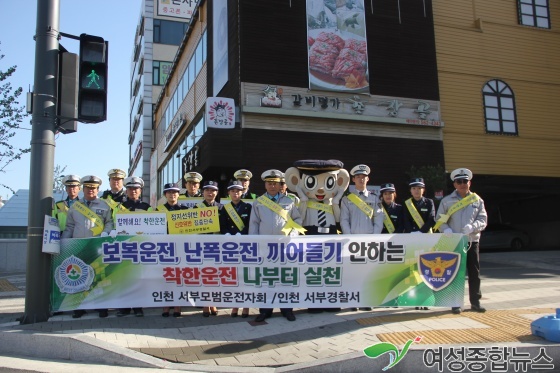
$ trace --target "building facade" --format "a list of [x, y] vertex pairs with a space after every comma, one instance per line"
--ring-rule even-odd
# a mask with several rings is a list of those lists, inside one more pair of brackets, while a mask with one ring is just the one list
[[[136, 30], [131, 67], [130, 88], [130, 134], [128, 140], [130, 162], [128, 168], [128, 174], [143, 178], [145, 185], [143, 199], [149, 198], [150, 182], [150, 160], [153, 148], [153, 111], [154, 103], [167, 79], [179, 46], [183, 39], [193, 10], [197, 2], [191, 1], [190, 7], [188, 2], [182, 5], [174, 5], [158, 0], [143, 0], [138, 25]], [[120, 165], [112, 165], [112, 167], [123, 167]]]
[[[407, 187], [406, 171], [413, 165], [443, 164], [442, 121], [439, 115], [439, 96], [432, 12], [428, 1], [425, 6], [414, 1], [401, 1], [400, 9], [390, 1], [374, 2], [374, 10], [368, 2], [350, 10], [360, 11], [359, 25], [366, 33], [358, 39], [367, 42], [367, 58], [369, 86], [365, 89], [338, 83], [327, 83], [322, 87], [310, 87], [310, 81], [322, 83], [331, 79], [322, 74], [322, 81], [309, 67], [308, 15], [305, 2], [284, 1], [268, 2], [246, 0], [217, 2], [200, 1], [167, 83], [156, 103], [154, 123], [156, 168], [159, 190], [153, 194], [159, 197], [163, 183], [180, 180], [185, 171], [198, 171], [207, 179], [215, 179], [225, 186], [238, 168], [249, 168], [254, 174], [253, 186], [258, 191], [264, 190], [258, 175], [270, 168], [286, 170], [295, 160], [309, 158], [342, 160], [348, 169], [359, 163], [369, 164], [373, 171], [371, 178], [374, 184], [391, 181], [403, 188]], [[204, 102], [207, 97], [223, 97], [235, 99], [235, 129], [207, 128]], [[316, 38], [320, 39], [319, 32], [313, 28]]]
[[533, 247], [559, 247], [560, 235], [550, 233], [559, 231], [560, 219], [556, 213], [560, 205], [560, 192], [557, 186], [560, 179], [560, 170], [557, 165], [560, 161], [560, 130], [555, 121], [555, 104], [560, 98], [560, 33], [557, 28], [560, 23], [560, 3], [544, 0], [523, 0], [501, 1], [495, 0], [454, 2], [434, 0], [434, 19], [442, 112], [445, 123], [443, 131], [446, 170], [462, 167], [469, 167], [475, 174], [472, 188], [486, 200], [490, 223], [508, 223], [530, 232]]
[[[529, 206], [559, 202], [556, 186], [560, 173], [556, 167], [560, 153], [556, 149], [559, 133], [553, 121], [554, 101], [559, 96], [557, 62], [560, 52], [554, 22], [558, 17], [558, 4], [542, 0], [445, 2], [440, 0], [313, 1], [199, 0], [161, 92], [154, 100], [153, 135], [150, 153], [150, 201], [155, 204], [166, 182], [181, 182], [185, 171], [199, 171], [205, 178], [221, 182], [221, 195], [236, 169], [247, 168], [253, 172], [252, 191], [264, 192], [260, 174], [271, 167], [286, 171], [298, 159], [340, 159], [348, 170], [360, 162], [371, 166], [370, 184], [395, 183], [401, 201], [409, 195], [407, 182], [412, 168], [441, 165], [448, 173], [458, 167], [468, 167], [474, 172], [473, 189], [485, 199], [491, 222], [505, 222], [529, 229], [537, 245], [553, 245], [560, 237], [545, 240], [543, 232], [560, 224], [552, 209], [541, 212], [536, 220]], [[211, 127], [206, 101], [209, 96], [233, 99], [234, 127], [229, 129]], [[359, 55], [358, 62], [344, 75], [344, 68]], [[447, 175], [447, 192], [453, 189]], [[339, 46], [336, 34], [345, 41]]]

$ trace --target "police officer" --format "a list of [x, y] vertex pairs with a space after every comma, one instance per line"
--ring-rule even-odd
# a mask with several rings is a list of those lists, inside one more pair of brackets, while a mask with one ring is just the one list
[[81, 185], [80, 181], [80, 177], [76, 175], [66, 175], [62, 180], [62, 182], [65, 186], [67, 197], [63, 200], [56, 202], [54, 207], [52, 216], [57, 218], [61, 232], [64, 231], [66, 224], [68, 210], [69, 210], [75, 201], [78, 201], [79, 197], [78, 197]]
[[[124, 183], [126, 190], [126, 199], [121, 205], [129, 211], [150, 211], [152, 210], [151, 206], [147, 203], [141, 200], [142, 193], [142, 189], [144, 186], [144, 181], [139, 177], [133, 176], [125, 179]], [[120, 308], [117, 312], [117, 317], [122, 317], [130, 314], [130, 308]], [[137, 317], [145, 316], [144, 315], [142, 308], [133, 308], [134, 315]]]
[[184, 179], [186, 182], [186, 191], [183, 197], [190, 198], [195, 198], [202, 197], [203, 195], [200, 189], [200, 183], [203, 179], [201, 174], [196, 172], [188, 172], [184, 174]]
[[350, 174], [355, 185], [355, 190], [351, 193], [343, 197], [341, 201], [341, 212], [340, 223], [343, 234], [378, 234], [382, 232], [384, 217], [381, 205], [376, 196], [368, 191], [367, 184], [369, 180], [370, 168], [364, 164], [360, 164], [351, 169]]
[[110, 189], [104, 191], [101, 197], [102, 199], [106, 199], [110, 198], [114, 201], [119, 203], [124, 201], [126, 196], [126, 192], [123, 186], [123, 181], [126, 176], [126, 172], [120, 169], [113, 169], [109, 170], [108, 175], [109, 177]]
[[233, 181], [228, 186], [227, 190], [231, 203], [225, 205], [220, 211], [220, 232], [223, 234], [229, 234], [233, 235], [240, 234], [244, 235], [248, 234], [249, 226], [249, 221], [252, 209], [252, 205], [241, 200], [241, 196], [243, 192], [243, 187], [241, 181]]
[[[180, 210], [187, 209], [187, 207], [178, 203], [180, 188], [178, 184], [174, 183], [168, 183], [164, 185], [163, 193], [167, 203], [157, 206], [157, 211], [175, 211]], [[174, 306], [172, 315], [175, 317], [181, 317], [181, 306]], [[170, 307], [163, 307], [162, 317], [169, 317]]]
[[[261, 196], [257, 198], [253, 205], [249, 225], [249, 235], [284, 235], [283, 228], [289, 223], [281, 216], [280, 211], [286, 211], [289, 221], [296, 224], [301, 227], [302, 220], [299, 211], [297, 207], [292, 199], [279, 193], [280, 189], [280, 183], [285, 175], [279, 170], [272, 169], [265, 171], [260, 177], [265, 183], [266, 192]], [[273, 308], [259, 308], [259, 314], [254, 321], [261, 322], [272, 315]], [[293, 313], [293, 308], [281, 308], [281, 313], [289, 321], [295, 321], [296, 319]], [[289, 235], [298, 235], [297, 229], [292, 229]], [[270, 201], [274, 202], [271, 205]]]
[[435, 207], [433, 200], [423, 196], [425, 189], [424, 178], [418, 177], [410, 180], [409, 184], [412, 197], [405, 201], [405, 210], [404, 214], [405, 220], [405, 233], [432, 233], [432, 228], [435, 223]]
[[[93, 175], [89, 175], [82, 178], [80, 181], [83, 187], [84, 195], [83, 199], [76, 201], [68, 211], [66, 224], [66, 228], [62, 234], [62, 238], [88, 238], [96, 236], [107, 236], [113, 229], [113, 223], [111, 209], [105, 201], [97, 197], [99, 187], [102, 183], [101, 179]], [[72, 317], [79, 318], [87, 312], [84, 310], [74, 310]], [[99, 317], [103, 318], [108, 316], [108, 312], [105, 308], [99, 311]]]
[[175, 183], [168, 183], [164, 185], [163, 193], [167, 203], [157, 206], [157, 211], [173, 211], [187, 209], [187, 207], [183, 205], [178, 203], [179, 199], [179, 195], [180, 189], [179, 185]]
[[[195, 208], [212, 207], [218, 207], [218, 214], [221, 214], [221, 210], [223, 207], [223, 205], [217, 202], [216, 199], [218, 193], [219, 187], [218, 183], [215, 181], [208, 180], [210, 181], [205, 181], [202, 188], [202, 192], [204, 200], [200, 203], [193, 207]], [[219, 313], [216, 307], [212, 306], [213, 307], [203, 307], [203, 317], [209, 317], [211, 314], [215, 316]]]
[[250, 179], [252, 178], [252, 174], [249, 170], [243, 169], [239, 169], [241, 170], [237, 170], [234, 174], [234, 178], [242, 184], [243, 188], [241, 199], [256, 199], [257, 195], [249, 192]]
[[[469, 291], [469, 299], [471, 306], [471, 310], [478, 312], [484, 312], [487, 310], [481, 306], [480, 301], [481, 298], [480, 281], [479, 242], [481, 231], [485, 229], [487, 225], [487, 214], [485, 208], [484, 201], [476, 194], [470, 191], [471, 182], [473, 175], [469, 169], [464, 168], [460, 168], [453, 171], [450, 176], [456, 191], [443, 198], [439, 206], [437, 214], [437, 222], [435, 228], [447, 235], [454, 233], [461, 233], [468, 236], [470, 248], [467, 252], [467, 268]], [[453, 307], [451, 311], [455, 314], [461, 314], [461, 307]]]
[[394, 184], [390, 183], [381, 184], [380, 192], [381, 196], [381, 201], [384, 214], [384, 223], [382, 233], [404, 233], [404, 225], [403, 206], [395, 202], [397, 194]]
[[[227, 204], [220, 210], [220, 233], [227, 235], [244, 235], [248, 234], [249, 222], [252, 206], [252, 205], [241, 200], [241, 196], [243, 192], [243, 184], [239, 181], [234, 181], [229, 184], [227, 189], [229, 198], [231, 202]], [[248, 317], [249, 313], [249, 308], [243, 308], [242, 313], [242, 318]], [[238, 308], [232, 308], [231, 313], [232, 317], [238, 317]]]

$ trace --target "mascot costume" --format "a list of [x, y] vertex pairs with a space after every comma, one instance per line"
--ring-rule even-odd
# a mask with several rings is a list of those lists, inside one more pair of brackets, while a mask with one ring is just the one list
[[[297, 193], [300, 199], [299, 208], [302, 219], [302, 225], [306, 230], [306, 235], [337, 234], [337, 224], [340, 220], [340, 201], [349, 185], [350, 179], [348, 171], [343, 168], [343, 162], [336, 160], [301, 160], [294, 162], [294, 166], [285, 171], [285, 182], [290, 190]], [[338, 312], [341, 308], [308, 308], [309, 313], [318, 313], [324, 311]]]
[[289, 168], [285, 174], [285, 181], [290, 190], [297, 193], [300, 199], [299, 208], [303, 223], [307, 235], [328, 234], [337, 234], [336, 226], [340, 219], [340, 209], [339, 204], [349, 184], [350, 178], [349, 174], [343, 167], [343, 162], [336, 160], [299, 160], [294, 163], [294, 167]]

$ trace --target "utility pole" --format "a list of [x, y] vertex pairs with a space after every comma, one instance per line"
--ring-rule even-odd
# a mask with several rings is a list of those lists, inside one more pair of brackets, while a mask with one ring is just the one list
[[35, 62], [32, 121], [29, 199], [27, 239], [27, 258], [25, 310], [21, 323], [28, 324], [47, 321], [50, 316], [50, 304], [51, 282], [50, 268], [51, 256], [42, 252], [44, 216], [52, 214], [53, 198], [53, 184], [55, 135], [57, 108], [58, 63], [59, 53], [59, 26], [60, 0], [37, 0], [37, 8]]

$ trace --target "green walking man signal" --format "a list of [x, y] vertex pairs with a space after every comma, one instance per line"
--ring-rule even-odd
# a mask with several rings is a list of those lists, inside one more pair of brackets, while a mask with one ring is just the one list
[[98, 123], [106, 120], [107, 110], [107, 90], [108, 56], [108, 42], [101, 37], [84, 34], [80, 34], [79, 77], [78, 112], [78, 121], [89, 123]]

